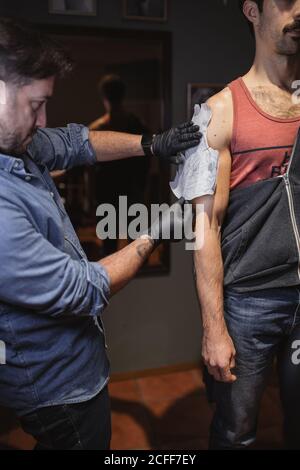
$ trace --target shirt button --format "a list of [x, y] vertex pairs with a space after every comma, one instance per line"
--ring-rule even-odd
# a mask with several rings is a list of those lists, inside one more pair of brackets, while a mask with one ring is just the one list
[[31, 177], [30, 176], [26, 176], [25, 179], [27, 181], [31, 181]]
[[50, 192], [50, 194], [52, 197], [53, 199], [55, 196], [53, 192], [52, 192]]

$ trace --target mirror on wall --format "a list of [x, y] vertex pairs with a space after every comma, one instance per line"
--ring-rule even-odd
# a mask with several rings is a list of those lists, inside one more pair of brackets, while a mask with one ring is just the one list
[[[90, 28], [47, 26], [42, 29], [54, 36], [69, 49], [76, 64], [75, 69], [70, 76], [57, 83], [55, 93], [48, 105], [48, 127], [64, 126], [71, 122], [81, 123], [97, 130], [112, 130], [139, 134], [146, 132], [155, 134], [170, 126], [170, 96], [171, 90], [170, 33], [121, 30], [106, 30]], [[97, 207], [101, 204], [112, 204], [116, 209], [116, 216], [118, 226], [119, 196], [126, 196], [128, 205], [143, 203], [149, 208], [151, 204], [161, 204], [169, 201], [170, 168], [159, 163], [157, 159], [137, 158], [121, 161], [100, 163], [93, 167], [80, 167], [54, 175], [57, 186], [85, 251], [91, 261], [98, 260], [126, 246], [130, 241], [124, 237], [113, 240], [103, 240], [96, 235], [96, 226], [100, 219], [96, 215]], [[115, 116], [109, 114], [106, 103], [103, 99], [103, 79], [109, 76], [118, 77], [124, 86], [123, 114]], [[169, 243], [164, 243], [154, 252], [140, 274], [163, 274], [169, 272]]]

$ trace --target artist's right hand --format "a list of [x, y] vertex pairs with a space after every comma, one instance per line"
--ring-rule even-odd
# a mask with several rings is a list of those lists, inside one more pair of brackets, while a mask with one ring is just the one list
[[231, 383], [235, 382], [237, 378], [231, 371], [235, 366], [235, 361], [236, 351], [232, 340], [225, 325], [220, 331], [208, 331], [204, 330], [202, 346], [202, 354], [203, 360], [209, 372], [217, 381]]
[[[178, 242], [184, 238], [184, 225], [186, 221], [184, 214], [185, 203], [186, 205], [190, 204], [183, 198], [181, 198], [171, 206], [159, 214], [158, 218], [152, 224], [148, 231], [149, 236], [151, 237], [155, 245], [157, 246], [163, 241], [169, 241]], [[192, 218], [192, 209], [190, 212]]]

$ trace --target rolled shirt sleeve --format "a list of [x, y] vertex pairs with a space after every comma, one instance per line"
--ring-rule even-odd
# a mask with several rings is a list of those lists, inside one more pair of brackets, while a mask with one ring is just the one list
[[70, 169], [76, 166], [85, 165], [94, 165], [97, 161], [95, 152], [89, 140], [89, 129], [85, 126], [78, 124], [69, 124], [65, 128], [52, 128], [38, 129], [27, 149], [28, 153], [38, 162], [46, 165], [49, 171]]
[[110, 293], [109, 278], [104, 267], [97, 263], [92, 263], [84, 259], [76, 261], [68, 255], [54, 246], [43, 236], [29, 219], [24, 211], [6, 198], [1, 196], [0, 205], [2, 220], [0, 226], [1, 267], [0, 274], [0, 297], [2, 301], [35, 311], [38, 313], [58, 317], [64, 315], [80, 315], [99, 316], [108, 303]]

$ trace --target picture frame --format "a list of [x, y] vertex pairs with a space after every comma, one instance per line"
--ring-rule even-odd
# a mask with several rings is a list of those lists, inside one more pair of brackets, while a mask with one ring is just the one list
[[188, 83], [187, 90], [187, 119], [191, 119], [193, 115], [193, 112], [195, 104], [199, 104], [200, 105], [204, 103], [212, 96], [224, 89], [225, 85], [220, 83]]
[[166, 22], [168, 18], [168, 0], [123, 0], [123, 18], [130, 20], [143, 21], [162, 22]]
[[49, 0], [49, 14], [69, 15], [92, 16], [97, 16], [97, 0]]

